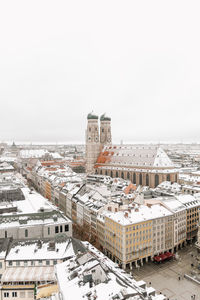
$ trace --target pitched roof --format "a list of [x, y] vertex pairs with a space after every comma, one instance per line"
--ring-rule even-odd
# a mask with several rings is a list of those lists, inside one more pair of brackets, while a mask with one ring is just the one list
[[162, 148], [158, 146], [154, 146], [150, 145], [150, 146], [144, 145], [146, 146], [138, 145], [122, 145], [112, 146], [106, 145], [103, 149], [99, 156], [97, 160], [97, 166], [104, 165], [117, 165], [137, 167], [154, 168], [175, 168], [173, 163], [165, 152]]

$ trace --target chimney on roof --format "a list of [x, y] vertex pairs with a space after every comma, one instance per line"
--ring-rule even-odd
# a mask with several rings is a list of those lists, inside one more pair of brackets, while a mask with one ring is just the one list
[[128, 218], [128, 212], [125, 212], [124, 215], [124, 217]]
[[49, 241], [49, 243], [47, 249], [49, 251], [55, 251], [55, 241]]
[[40, 239], [39, 241], [38, 239], [37, 244], [38, 249], [41, 249], [42, 247], [42, 243]]

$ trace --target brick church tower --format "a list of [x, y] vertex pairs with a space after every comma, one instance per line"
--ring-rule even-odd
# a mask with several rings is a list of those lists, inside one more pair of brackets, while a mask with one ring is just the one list
[[98, 120], [98, 116], [92, 113], [89, 113], [87, 117], [87, 121], [86, 138], [86, 172], [89, 173], [93, 172], [93, 168], [95, 163], [96, 163], [98, 156], [100, 152], [99, 130]]
[[113, 143], [112, 142], [111, 131], [111, 118], [106, 116], [104, 113], [100, 118], [100, 143], [103, 150], [104, 145], [109, 144]]
[[111, 135], [111, 118], [107, 117], [104, 113], [100, 118], [100, 138], [99, 135], [99, 129], [98, 116], [93, 113], [93, 112], [88, 114], [87, 119], [86, 140], [86, 173], [90, 173], [94, 172], [94, 166], [101, 151], [106, 144], [111, 144], [112, 140]]

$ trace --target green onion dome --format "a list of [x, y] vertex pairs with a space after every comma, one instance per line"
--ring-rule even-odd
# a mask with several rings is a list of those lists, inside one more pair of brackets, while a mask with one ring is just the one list
[[105, 112], [102, 116], [101, 114], [100, 121], [111, 121], [111, 118], [107, 116], [106, 116]]
[[98, 119], [98, 116], [96, 115], [92, 112], [88, 114], [87, 117], [88, 121], [90, 119]]

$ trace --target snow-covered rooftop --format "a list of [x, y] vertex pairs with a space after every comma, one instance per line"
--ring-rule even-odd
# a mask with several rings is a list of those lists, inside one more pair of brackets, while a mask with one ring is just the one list
[[119, 211], [115, 213], [107, 213], [107, 217], [118, 223], [122, 225], [129, 225], [138, 223], [146, 221], [164, 217], [172, 215], [172, 213], [167, 209], [161, 205], [160, 204], [156, 204], [151, 206], [150, 207], [145, 205], [137, 205], [133, 208], [128, 211]]
[[50, 153], [45, 149], [30, 149], [26, 150], [20, 150], [19, 155], [22, 158], [42, 158], [44, 155]]
[[63, 300], [69, 300], [69, 295], [73, 295], [73, 299], [81, 299], [83, 298], [88, 299], [88, 297], [101, 300], [110, 299], [116, 299], [147, 300], [164, 300], [165, 296], [156, 294], [155, 289], [147, 287], [145, 282], [138, 282], [131, 276], [122, 270], [102, 253], [97, 250], [97, 249], [87, 242], [82, 243], [87, 247], [89, 252], [77, 258], [76, 257], [56, 266], [56, 276], [58, 280], [59, 290]]
[[65, 236], [59, 236], [54, 239], [27, 240], [15, 241], [11, 244], [9, 251], [6, 257], [6, 261], [27, 260], [25, 261], [38, 260], [61, 260], [66, 259], [75, 255], [78, 254], [78, 251], [84, 252], [85, 248], [79, 241], [72, 238], [68, 238]]

